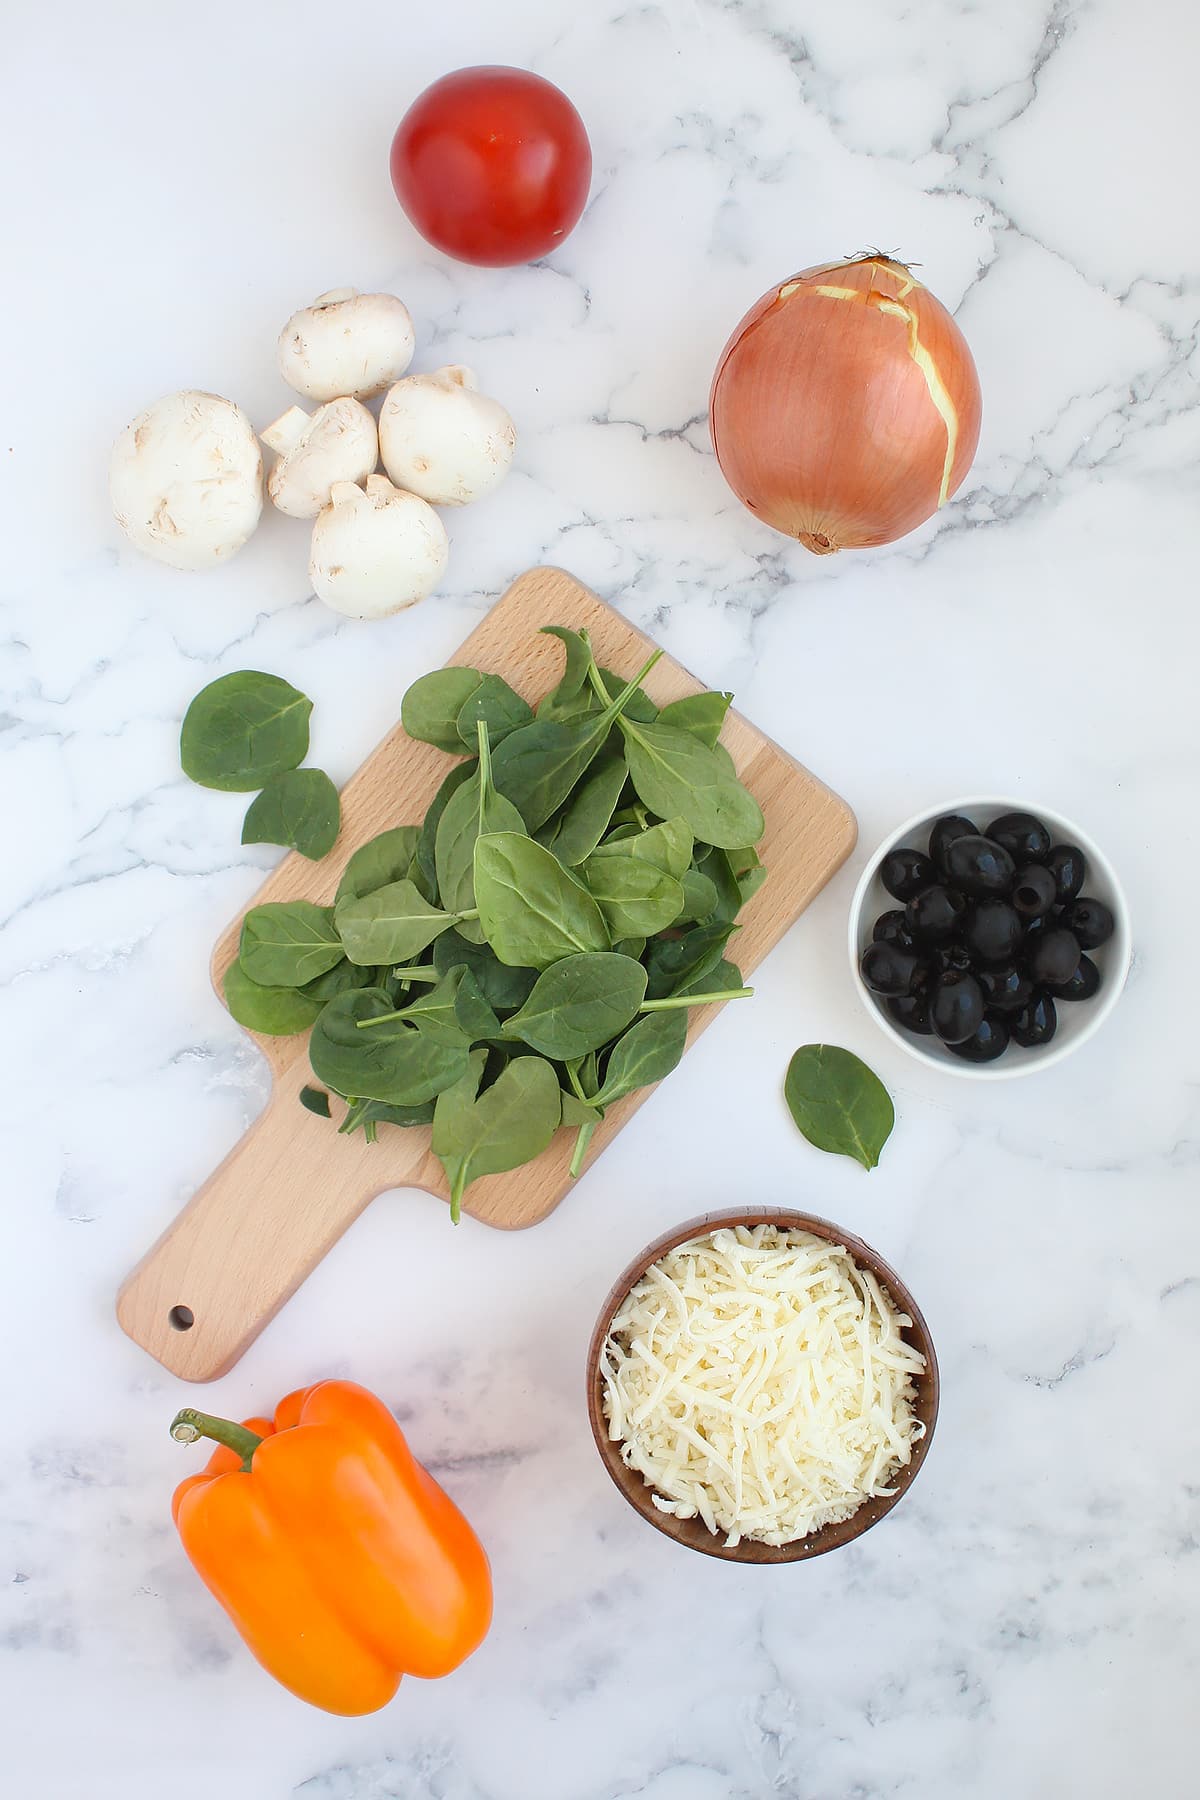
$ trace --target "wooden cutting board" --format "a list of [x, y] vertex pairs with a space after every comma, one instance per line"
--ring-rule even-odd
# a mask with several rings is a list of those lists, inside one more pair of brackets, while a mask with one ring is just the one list
[[[116, 1310], [125, 1331], [175, 1374], [191, 1380], [212, 1380], [232, 1365], [368, 1203], [386, 1189], [415, 1187], [448, 1199], [443, 1171], [431, 1151], [429, 1128], [383, 1128], [375, 1145], [346, 1136], [299, 1105], [298, 1091], [310, 1078], [306, 1035], [256, 1038], [276, 1078], [264, 1113], [126, 1280]], [[767, 828], [758, 849], [770, 876], [744, 911], [730, 955], [748, 975], [849, 855], [857, 834], [850, 808], [773, 742], [732, 710], [721, 733], [739, 772], [763, 808]], [[538, 635], [541, 625], [559, 623], [589, 630], [602, 664], [632, 675], [654, 646], [622, 617], [563, 571], [542, 567], [520, 577], [450, 660], [503, 675], [532, 702], [557, 681], [563, 652], [556, 639]], [[420, 820], [452, 761], [435, 747], [412, 741], [398, 725], [343, 789], [341, 834], [333, 851], [318, 864], [289, 853], [250, 904], [302, 897], [330, 903], [345, 863], [359, 845], [391, 826]], [[535, 1164], [476, 1181], [467, 1191], [463, 1210], [479, 1221], [511, 1230], [545, 1219], [574, 1184], [567, 1171], [575, 1134], [563, 1130]], [[644, 685], [659, 705], [705, 686], [664, 655]], [[593, 1137], [589, 1164], [648, 1095], [645, 1090], [612, 1107]], [[218, 941], [211, 968], [217, 991], [237, 951], [243, 913]], [[691, 1014], [690, 1042], [720, 1010], [715, 1005]], [[423, 670], [389, 671], [399, 690]]]

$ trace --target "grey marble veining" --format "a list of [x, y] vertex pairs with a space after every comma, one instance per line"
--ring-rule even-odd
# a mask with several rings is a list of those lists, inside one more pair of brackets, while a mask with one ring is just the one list
[[[0, 1480], [0, 1670], [7, 1793], [24, 1800], [648, 1800], [1190, 1800], [1200, 1643], [1200, 1448], [1193, 1379], [1200, 1328], [1200, 984], [1191, 945], [1200, 868], [1196, 715], [1200, 269], [1194, 218], [1195, 11], [1182, 2], [689, 0], [569, 9], [547, 0], [409, 10], [365, 0], [338, 24], [309, 0], [182, 10], [124, 0], [14, 20], [0, 77], [6, 340], [0, 424], [0, 771], [7, 850], [0, 862], [0, 1104], [7, 1161], [0, 1275], [8, 1370]], [[307, 1711], [262, 1676], [181, 1555], [168, 1516], [171, 1485], [199, 1462], [166, 1438], [186, 1391], [118, 1333], [111, 1302], [120, 1277], [262, 1108], [263, 1064], [208, 989], [209, 946], [275, 857], [239, 846], [240, 801], [192, 788], [177, 769], [177, 724], [192, 693], [219, 672], [254, 665], [291, 677], [315, 699], [312, 759], [343, 781], [394, 722], [404, 685], [450, 652], [517, 571], [547, 559], [589, 582], [851, 799], [862, 847], [762, 969], [755, 1001], [729, 1011], [556, 1214], [533, 1232], [450, 1231], [442, 1204], [409, 1192], [380, 1199], [205, 1404], [247, 1414], [311, 1377], [352, 1374], [380, 1392], [481, 1533], [494, 1563], [497, 1622], [477, 1657], [445, 1683], [407, 1682], [385, 1713], [350, 1722]], [[744, 1570], [685, 1555], [625, 1509], [590, 1446], [581, 1383], [589, 1325], [615, 1271], [653, 1234], [708, 1205], [760, 1197], [809, 1205], [865, 1236], [900, 1266], [929, 1316], [945, 1382], [937, 1445], [911, 1498], [862, 1543], [808, 1566]], [[419, 367], [465, 360], [517, 418], [518, 466], [493, 498], [452, 518], [447, 580], [422, 608], [372, 627], [336, 618], [306, 593], [304, 527], [274, 515], [227, 569], [190, 578], [137, 558], [107, 516], [104, 461], [114, 432], [155, 394], [195, 385], [231, 395], [261, 428], [288, 403], [273, 367], [274, 334], [295, 305], [339, 282], [395, 289], [415, 314]], [[1102, 1036], [1046, 1077], [996, 1088], [951, 1081], [903, 1057], [857, 1008], [844, 962], [844, 916], [856, 867], [897, 818], [972, 787], [1050, 803], [1087, 824], [1126, 880], [1138, 949], [1127, 994]], [[986, 413], [976, 467], [943, 514], [896, 547], [817, 560], [756, 524], [723, 486], [704, 420], [711, 368], [732, 325], [774, 279], [870, 244], [905, 255], [958, 316], [979, 363]], [[455, 267], [414, 238], [389, 193], [385, 147], [406, 100], [443, 69], [488, 59], [532, 65], [568, 89], [591, 129], [596, 173], [587, 218], [550, 263], [506, 272]], [[867, 1055], [896, 1095], [898, 1127], [876, 1174], [816, 1155], [794, 1134], [778, 1093], [789, 1052], [820, 1037]]]

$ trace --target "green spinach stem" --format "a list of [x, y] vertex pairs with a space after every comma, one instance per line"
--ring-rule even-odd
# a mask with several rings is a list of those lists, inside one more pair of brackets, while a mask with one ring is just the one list
[[754, 989], [747, 987], [695, 994], [687, 994], [643, 1001], [639, 1009], [643, 1013], [685, 1008], [753, 996]]
[[597, 696], [602, 702], [607, 711], [618, 713], [622, 710], [646, 676], [665, 652], [661, 649], [656, 649], [640, 670], [615, 699], [608, 693], [593, 655], [591, 655], [589, 639], [589, 658], [588, 677]]
[[491, 765], [489, 732], [486, 721], [481, 718], [477, 723], [479, 755], [478, 768], [479, 787], [478, 806], [478, 835], [484, 835], [485, 829], [484, 819], [487, 800], [491, 786]]
[[597, 1125], [589, 1120], [579, 1127], [575, 1146], [569, 1166], [569, 1173], [572, 1178], [577, 1178], [581, 1172], [590, 1142]]

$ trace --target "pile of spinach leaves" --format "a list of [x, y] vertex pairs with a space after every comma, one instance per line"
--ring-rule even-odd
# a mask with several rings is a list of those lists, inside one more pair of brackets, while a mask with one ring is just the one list
[[754, 847], [763, 832], [763, 815], [718, 738], [731, 696], [702, 693], [657, 709], [640, 687], [658, 653], [628, 682], [597, 664], [587, 633], [554, 626], [566, 654], [562, 677], [535, 711], [498, 676], [464, 668], [443, 669], [418, 680], [404, 696], [401, 719], [408, 733], [457, 757], [420, 824], [397, 825], [352, 855], [330, 906], [300, 900], [252, 908], [225, 986], [231, 1012], [247, 1028], [276, 1035], [311, 1030], [310, 1062], [321, 1089], [305, 1089], [303, 1104], [325, 1116], [330, 1091], [347, 1103], [340, 1130], [375, 1137], [380, 1124], [432, 1124], [432, 1146], [446, 1169], [455, 1221], [470, 1181], [533, 1161], [562, 1125], [577, 1132], [571, 1172], [577, 1174], [607, 1106], [668, 1074], [684, 1053], [689, 1008], [750, 993], [726, 952], [740, 910], [766, 877]]

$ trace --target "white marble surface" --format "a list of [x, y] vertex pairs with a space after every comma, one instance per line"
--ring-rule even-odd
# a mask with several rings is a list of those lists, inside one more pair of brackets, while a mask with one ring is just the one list
[[[6, 344], [0, 440], [4, 1191], [0, 1270], [7, 1371], [0, 1483], [0, 1660], [6, 1792], [25, 1800], [761, 1800], [1014, 1800], [1193, 1794], [1200, 1554], [1197, 881], [1197, 250], [1194, 173], [1196, 10], [1185, 2], [670, 0], [654, 5], [399, 5], [67, 3], [7, 19], [1, 108]], [[441, 1203], [406, 1192], [376, 1204], [206, 1404], [249, 1412], [310, 1377], [349, 1373], [383, 1392], [485, 1538], [496, 1571], [496, 1627], [475, 1660], [443, 1684], [408, 1683], [384, 1714], [345, 1722], [306, 1710], [264, 1678], [184, 1561], [167, 1516], [172, 1483], [197, 1463], [165, 1434], [185, 1390], [118, 1333], [111, 1304], [120, 1277], [262, 1106], [261, 1062], [207, 988], [208, 947], [273, 857], [238, 848], [239, 802], [188, 786], [176, 766], [178, 719], [199, 685], [242, 665], [280, 671], [315, 697], [314, 758], [343, 780], [391, 724], [407, 680], [442, 660], [516, 571], [558, 561], [603, 592], [849, 797], [862, 820], [861, 850], [762, 970], [757, 999], [728, 1013], [552, 1219], [525, 1235], [449, 1226]], [[944, 1365], [940, 1437], [911, 1500], [857, 1548], [781, 1572], [732, 1568], [682, 1553], [625, 1509], [590, 1446], [580, 1384], [589, 1323], [614, 1271], [654, 1232], [708, 1205], [758, 1197], [809, 1204], [864, 1234], [898, 1263], [926, 1308]], [[104, 462], [113, 432], [153, 395], [184, 385], [231, 393], [264, 425], [288, 400], [273, 371], [273, 336], [292, 307], [342, 281], [396, 289], [416, 314], [420, 365], [468, 360], [520, 423], [518, 470], [494, 499], [452, 520], [452, 560], [441, 596], [378, 627], [336, 620], [305, 594], [303, 527], [275, 517], [226, 571], [190, 579], [135, 557], [107, 517]], [[1137, 967], [1114, 1021], [1090, 1047], [1043, 1079], [980, 1087], [919, 1069], [858, 1011], [843, 958], [843, 914], [861, 857], [904, 814], [972, 787], [1045, 799], [1086, 823], [1124, 873], [1136, 922]], [[713, 358], [742, 309], [774, 278], [870, 243], [900, 250], [958, 315], [979, 361], [987, 409], [977, 466], [944, 516], [895, 548], [817, 561], [755, 524], [722, 486], [703, 423]], [[487, 59], [530, 64], [575, 96], [595, 143], [595, 192], [582, 226], [549, 265], [500, 273], [453, 266], [415, 239], [389, 193], [386, 145], [407, 99], [443, 69]], [[790, 1050], [819, 1037], [867, 1054], [895, 1091], [899, 1125], [877, 1174], [819, 1156], [794, 1135], [779, 1094]]]

